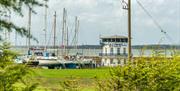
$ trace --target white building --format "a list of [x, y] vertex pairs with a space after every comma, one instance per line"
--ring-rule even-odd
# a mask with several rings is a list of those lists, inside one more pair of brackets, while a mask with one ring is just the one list
[[100, 43], [102, 46], [102, 53], [100, 53], [100, 55], [102, 58], [101, 64], [104, 66], [116, 66], [125, 64], [128, 52], [128, 45], [127, 47], [128, 42], [128, 38], [124, 36], [120, 36], [114, 35], [116, 36], [108, 36], [100, 37]]

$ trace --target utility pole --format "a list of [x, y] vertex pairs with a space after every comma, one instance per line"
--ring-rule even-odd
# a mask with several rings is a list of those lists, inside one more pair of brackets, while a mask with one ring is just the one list
[[131, 35], [131, 0], [128, 0], [128, 59], [131, 60], [132, 55], [132, 51], [131, 48], [132, 50], [131, 43], [131, 38], [132, 40]]
[[128, 60], [131, 60], [132, 56], [132, 52], [131, 39], [132, 39], [131, 34], [131, 0], [128, 0], [128, 3], [123, 0], [122, 1], [123, 5], [123, 9], [128, 10]]
[[56, 51], [55, 52], [56, 44], [56, 12], [55, 10], [54, 19], [54, 29], [53, 27], [54, 31], [54, 44], [53, 42], [54, 46], [54, 54]]

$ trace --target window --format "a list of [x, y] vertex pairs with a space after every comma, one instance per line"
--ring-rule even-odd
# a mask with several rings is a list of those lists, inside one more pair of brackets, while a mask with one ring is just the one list
[[105, 48], [105, 55], [107, 55], [107, 48]]
[[110, 51], [110, 55], [113, 55], [113, 48], [111, 48]]
[[126, 37], [125, 42], [128, 42], [128, 39]]
[[117, 55], [120, 55], [120, 48], [117, 48]]
[[126, 48], [123, 48], [123, 53], [126, 54]]
[[110, 59], [110, 64], [113, 64], [113, 59]]

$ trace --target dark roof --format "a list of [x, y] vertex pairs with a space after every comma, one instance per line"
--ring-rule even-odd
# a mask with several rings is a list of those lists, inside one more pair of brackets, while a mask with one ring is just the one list
[[100, 39], [113, 38], [129, 38], [125, 36], [114, 35], [112, 36], [101, 36]]

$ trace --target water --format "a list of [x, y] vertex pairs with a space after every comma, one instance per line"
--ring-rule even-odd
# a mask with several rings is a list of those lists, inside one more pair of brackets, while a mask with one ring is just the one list
[[[134, 49], [132, 50], [133, 56], [142, 56], [140, 55], [146, 56], [150, 56], [158, 52], [154, 52], [156, 51], [161, 52], [159, 53], [167, 56], [169, 56], [173, 55], [173, 50], [166, 49], [162, 50], [156, 50], [148, 49], [144, 50], [138, 49]], [[99, 56], [99, 52], [100, 53], [103, 51], [100, 49], [79, 49], [77, 50], [73, 49], [69, 49], [68, 52], [69, 55], [77, 55], [75, 54], [80, 53], [84, 55], [85, 56]], [[11, 50], [14, 50], [22, 54], [27, 54], [27, 48], [16, 48]], [[62, 50], [61, 49], [57, 51], [57, 50], [51, 49], [46, 50], [51, 53], [53, 53], [55, 50], [57, 54], [58, 53], [61, 54], [62, 52]], [[178, 51], [180, 51], [179, 49]]]

